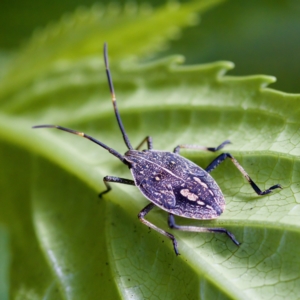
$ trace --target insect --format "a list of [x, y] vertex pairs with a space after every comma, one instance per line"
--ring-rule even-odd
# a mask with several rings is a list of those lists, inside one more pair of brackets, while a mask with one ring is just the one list
[[[98, 195], [101, 197], [112, 189], [109, 183], [116, 183], [136, 186], [141, 192], [151, 203], [141, 210], [137, 217], [142, 223], [170, 239], [172, 241], [175, 254], [179, 255], [176, 237], [170, 233], [156, 226], [144, 218], [154, 207], [158, 207], [168, 212], [168, 224], [170, 228], [183, 231], [198, 232], [223, 233], [227, 235], [236, 245], [241, 245], [232, 233], [224, 228], [214, 228], [191, 226], [182, 226], [175, 223], [174, 215], [182, 217], [201, 220], [214, 219], [220, 216], [225, 208], [225, 200], [220, 188], [209, 173], [225, 160], [229, 158], [247, 180], [255, 192], [259, 195], [264, 195], [268, 194], [274, 190], [281, 187], [278, 183], [263, 191], [256, 185], [244, 169], [230, 153], [222, 153], [215, 159], [204, 170], [200, 167], [184, 157], [180, 156], [180, 150], [184, 148], [215, 152], [222, 149], [225, 145], [231, 143], [227, 140], [217, 147], [207, 147], [195, 145], [180, 145], [176, 147], [173, 152], [159, 151], [153, 149], [152, 137], [148, 136], [142, 140], [138, 147], [133, 148], [126, 133], [118, 110], [116, 98], [109, 66], [107, 50], [107, 45], [105, 42], [104, 47], [104, 60], [108, 82], [110, 90], [113, 107], [118, 124], [128, 151], [123, 155], [107, 145], [84, 133], [60, 126], [52, 125], [41, 125], [33, 126], [33, 128], [54, 128], [74, 134], [85, 138], [95, 143], [105, 149], [127, 166], [130, 170], [134, 180], [127, 179], [113, 176], [105, 176], [103, 179], [106, 189]], [[147, 144], [147, 150], [140, 150], [144, 144]]]

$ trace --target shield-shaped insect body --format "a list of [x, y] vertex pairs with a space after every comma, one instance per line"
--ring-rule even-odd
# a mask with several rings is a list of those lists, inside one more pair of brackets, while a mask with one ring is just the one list
[[218, 185], [211, 175], [197, 165], [185, 158], [175, 153], [151, 150], [149, 151], [142, 151], [130, 150], [124, 155], [132, 167], [130, 169], [136, 185], [145, 197], [147, 198], [157, 206], [172, 214], [187, 218], [202, 219], [213, 219], [218, 217], [225, 210], [225, 199]]

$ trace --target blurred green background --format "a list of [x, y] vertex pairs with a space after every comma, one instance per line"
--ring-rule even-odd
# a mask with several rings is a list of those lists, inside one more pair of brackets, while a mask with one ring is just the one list
[[[170, 46], [158, 55], [165, 56], [169, 54], [183, 54], [186, 58], [186, 63], [191, 64], [209, 62], [220, 60], [228, 60], [234, 62], [237, 67], [229, 74], [240, 75], [261, 74], [274, 75], [278, 81], [271, 87], [279, 90], [292, 93], [299, 93], [300, 61], [299, 62], [300, 44], [300, 0], [256, 0], [248, 1], [230, 0], [205, 13], [201, 18], [201, 22], [195, 27], [184, 29], [182, 36], [179, 40], [171, 42]], [[72, 12], [79, 6], [90, 6], [96, 2], [92, 0], [39, 1], [35, 0], [17, 1], [1, 0], [0, 19], [0, 49], [3, 55], [14, 51], [31, 36], [34, 29], [46, 26], [49, 22], [58, 20], [63, 14]], [[154, 6], [164, 5], [165, 1], [133, 1], [137, 3], [149, 2]], [[108, 3], [113, 1], [102, 1], [99, 3]], [[119, 1], [113, 3], [123, 3], [126, 1]]]

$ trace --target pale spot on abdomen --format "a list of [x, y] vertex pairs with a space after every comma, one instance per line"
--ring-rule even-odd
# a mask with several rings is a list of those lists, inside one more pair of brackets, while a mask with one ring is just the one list
[[196, 194], [192, 193], [187, 189], [182, 189], [180, 192], [181, 195], [185, 197], [189, 200], [191, 201], [195, 201], [199, 198], [198, 197]]

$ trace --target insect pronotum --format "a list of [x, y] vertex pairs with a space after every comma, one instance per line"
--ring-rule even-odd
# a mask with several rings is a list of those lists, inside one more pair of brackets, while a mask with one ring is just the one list
[[[41, 125], [33, 126], [33, 128], [54, 128], [74, 134], [85, 138], [97, 144], [108, 151], [116, 157], [130, 169], [134, 180], [127, 179], [113, 176], [105, 176], [103, 179], [106, 189], [98, 195], [101, 197], [111, 190], [110, 182], [137, 186], [141, 193], [151, 202], [139, 212], [138, 217], [142, 223], [170, 239], [172, 241], [175, 253], [179, 255], [177, 241], [172, 234], [156, 226], [144, 218], [155, 206], [156, 206], [168, 212], [168, 224], [170, 228], [185, 231], [199, 232], [222, 233], [227, 235], [236, 245], [240, 244], [232, 233], [223, 228], [213, 228], [193, 226], [182, 226], [175, 223], [174, 215], [182, 217], [202, 220], [213, 219], [219, 217], [225, 209], [225, 200], [220, 188], [209, 173], [227, 158], [229, 158], [250, 184], [254, 191], [259, 195], [264, 195], [268, 194], [274, 190], [281, 187], [278, 183], [263, 191], [256, 185], [244, 169], [230, 153], [223, 153], [213, 160], [209, 166], [203, 169], [187, 159], [179, 155], [181, 149], [185, 148], [215, 152], [222, 149], [225, 145], [231, 142], [227, 140], [217, 147], [208, 147], [196, 145], [179, 145], [171, 152], [153, 150], [152, 138], [148, 136], [135, 148], [132, 147], [124, 127], [118, 110], [116, 98], [109, 66], [107, 51], [107, 45], [105, 42], [104, 47], [104, 60], [108, 82], [110, 90], [113, 107], [118, 124], [128, 151], [123, 155], [100, 141], [84, 133], [60, 126], [52, 125]], [[148, 149], [139, 151], [146, 142]]]

